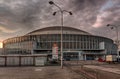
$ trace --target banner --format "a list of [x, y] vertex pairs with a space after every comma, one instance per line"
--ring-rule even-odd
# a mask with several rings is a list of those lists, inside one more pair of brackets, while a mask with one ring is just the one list
[[54, 44], [52, 48], [52, 59], [58, 59], [58, 48], [57, 44]]

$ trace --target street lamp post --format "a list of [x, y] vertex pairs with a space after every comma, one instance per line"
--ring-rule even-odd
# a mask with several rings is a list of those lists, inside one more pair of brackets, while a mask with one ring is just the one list
[[55, 16], [57, 12], [60, 12], [61, 14], [61, 68], [63, 68], [63, 13], [66, 12], [70, 14], [71, 16], [72, 14], [72, 12], [65, 10], [61, 9], [61, 7], [60, 7], [52, 1], [49, 1], [50, 6], [51, 5], [56, 5], [54, 6], [58, 7], [59, 11], [55, 12], [52, 14]]
[[119, 51], [118, 47], [119, 49], [119, 45], [118, 32], [118, 26], [109, 24], [107, 24], [107, 27], [111, 27], [109, 28], [114, 29], [115, 28], [117, 38], [116, 39], [117, 51], [117, 55], [119, 60]]

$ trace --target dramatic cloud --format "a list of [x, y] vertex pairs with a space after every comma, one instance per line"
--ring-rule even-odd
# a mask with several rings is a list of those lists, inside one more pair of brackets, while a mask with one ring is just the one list
[[[49, 0], [0, 0], [0, 40], [3, 40], [10, 37], [18, 36], [23, 35], [31, 31], [45, 27], [56, 25], [60, 25], [60, 13], [57, 13], [56, 16], [52, 16], [52, 14], [53, 12], [58, 10], [59, 9], [54, 6], [48, 4], [48, 2]], [[64, 9], [70, 11], [72, 11], [73, 15], [72, 16], [66, 13], [64, 13], [64, 25], [67, 26], [74, 27], [91, 33], [97, 35], [99, 35], [115, 39], [115, 35], [114, 30], [112, 31], [108, 27], [107, 29], [106, 24], [110, 23], [111, 24], [120, 25], [120, 1], [118, 0], [77, 0], [53, 0], [54, 2]], [[112, 33], [109, 34], [109, 32], [112, 32]], [[107, 30], [107, 34], [106, 32]]]

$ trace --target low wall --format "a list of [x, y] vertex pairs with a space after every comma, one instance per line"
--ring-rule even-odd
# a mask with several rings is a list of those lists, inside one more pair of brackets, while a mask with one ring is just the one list
[[0, 55], [0, 66], [44, 66], [47, 60], [47, 55]]

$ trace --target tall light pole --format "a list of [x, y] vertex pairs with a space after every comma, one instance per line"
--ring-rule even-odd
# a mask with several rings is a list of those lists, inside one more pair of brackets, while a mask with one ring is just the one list
[[118, 26], [109, 24], [107, 24], [107, 27], [110, 27], [111, 29], [115, 29], [117, 38], [116, 39], [117, 51], [117, 55], [119, 60], [119, 52], [118, 47], [119, 49], [119, 43], [118, 34], [119, 34], [118, 30]]
[[61, 68], [63, 68], [63, 13], [66, 12], [70, 14], [71, 16], [72, 14], [72, 12], [65, 10], [61, 9], [61, 7], [60, 7], [52, 1], [49, 1], [50, 6], [51, 5], [56, 5], [54, 6], [58, 7], [59, 10], [53, 13], [54, 17], [58, 11], [59, 12], [61, 13]]

